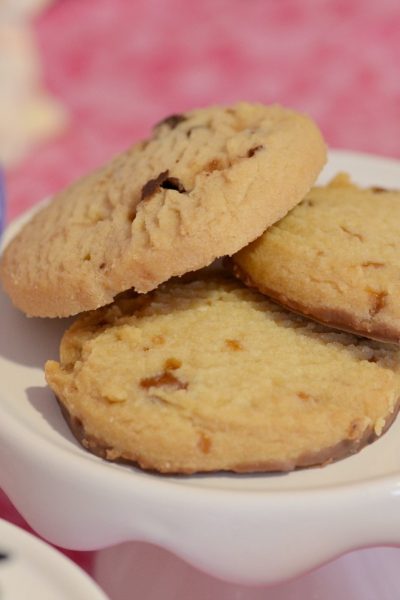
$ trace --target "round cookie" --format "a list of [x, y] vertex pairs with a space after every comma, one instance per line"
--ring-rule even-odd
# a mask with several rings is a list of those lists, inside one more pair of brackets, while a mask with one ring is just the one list
[[400, 342], [400, 249], [399, 231], [400, 213], [400, 192], [377, 188], [363, 189], [352, 184], [347, 175], [341, 174], [325, 187], [314, 187], [305, 199], [284, 218], [269, 229], [258, 239], [233, 257], [235, 274], [247, 284], [256, 288], [285, 306], [307, 316], [334, 327], [386, 342]]
[[104, 167], [82, 179], [55, 197], [51, 203], [35, 216], [6, 249], [0, 267], [0, 275], [4, 286], [16, 306], [31, 316], [53, 317], [71, 315], [110, 303], [117, 294], [130, 288], [142, 293], [151, 290], [171, 277], [204, 267], [220, 256], [233, 254], [254, 239], [302, 199], [315, 180], [325, 161], [325, 146], [318, 128], [309, 118], [282, 107], [242, 103], [229, 108], [211, 107], [169, 117], [155, 127], [150, 138], [137, 144]]
[[113, 304], [78, 318], [62, 338], [60, 363], [49, 360], [46, 365], [46, 379], [58, 398], [71, 429], [86, 449], [106, 459], [130, 461], [144, 468], [166, 473], [191, 473], [223, 470], [239, 472], [278, 471], [328, 463], [353, 453], [382, 434], [396, 416], [400, 391], [400, 355], [397, 348], [333, 331], [278, 307], [262, 295], [232, 280], [220, 277], [189, 282], [169, 282], [147, 295], [121, 298]]

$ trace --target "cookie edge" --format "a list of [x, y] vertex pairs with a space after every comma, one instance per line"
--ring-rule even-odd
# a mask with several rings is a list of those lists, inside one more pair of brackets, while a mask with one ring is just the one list
[[280, 293], [262, 284], [256, 283], [232, 258], [232, 264], [231, 269], [236, 278], [238, 279], [248, 287], [261, 293], [284, 308], [290, 310], [303, 317], [308, 318], [322, 325], [331, 327], [337, 330], [370, 339], [379, 342], [400, 344], [400, 330], [398, 331], [382, 324], [381, 325], [371, 322], [372, 326], [368, 328], [358, 327], [358, 322], [352, 314], [344, 310], [329, 308], [318, 308], [307, 306]]
[[400, 409], [400, 395], [396, 400], [392, 410], [388, 415], [379, 434], [378, 435], [371, 424], [364, 430], [361, 436], [355, 439], [346, 438], [334, 445], [314, 453], [310, 452], [300, 454], [296, 459], [284, 461], [271, 461], [248, 463], [239, 463], [226, 468], [205, 470], [188, 468], [172, 469], [160, 469], [138, 457], [132, 458], [124, 456], [113, 458], [108, 455], [109, 451], [113, 452], [113, 448], [101, 439], [87, 432], [83, 423], [80, 418], [70, 413], [59, 397], [55, 396], [63, 417], [76, 440], [85, 450], [106, 461], [126, 465], [157, 474], [174, 476], [179, 475], [189, 476], [199, 474], [216, 474], [225, 472], [234, 474], [277, 473], [287, 473], [292, 471], [306, 468], [323, 467], [356, 454], [364, 448], [383, 436], [390, 428], [394, 422]]

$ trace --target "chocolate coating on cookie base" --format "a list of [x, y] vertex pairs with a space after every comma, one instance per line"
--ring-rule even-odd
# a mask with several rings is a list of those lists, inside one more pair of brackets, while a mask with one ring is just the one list
[[[330, 447], [314, 452], [304, 453], [292, 459], [282, 460], [256, 461], [236, 464], [213, 469], [208, 472], [219, 472], [226, 471], [241, 474], [258, 473], [289, 472], [297, 469], [324, 466], [358, 453], [361, 449], [375, 441], [387, 431], [393, 423], [400, 409], [400, 397], [396, 402], [393, 412], [388, 416], [379, 436], [370, 425], [354, 438], [349, 437]], [[105, 441], [86, 432], [85, 427], [80, 419], [70, 414], [58, 397], [57, 399], [63, 416], [76, 440], [87, 450], [93, 454], [105, 460], [139, 467], [144, 470], [166, 475], [190, 475], [207, 472], [206, 470], [170, 466], [166, 461], [163, 467], [150, 465], [143, 457], [121, 454]]]
[[300, 315], [311, 319], [325, 326], [329, 326], [340, 331], [368, 338], [379, 342], [400, 344], [400, 331], [381, 322], [377, 322], [373, 317], [368, 321], [364, 320], [360, 321], [354, 315], [347, 311], [339, 309], [307, 306], [296, 301], [264, 285], [258, 284], [234, 262], [230, 267], [233, 274], [247, 286], [258, 291], [282, 306]]

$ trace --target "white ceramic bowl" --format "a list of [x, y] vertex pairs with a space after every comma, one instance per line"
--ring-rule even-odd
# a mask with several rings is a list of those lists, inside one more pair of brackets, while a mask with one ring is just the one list
[[[237, 475], [219, 474], [207, 476], [171, 477], [153, 475], [131, 467], [107, 463], [86, 452], [75, 442], [63, 420], [53, 396], [45, 385], [42, 367], [46, 358], [57, 357], [59, 340], [67, 324], [64, 320], [27, 319], [12, 307], [3, 293], [0, 297], [0, 484], [17, 508], [39, 533], [58, 545], [78, 549], [104, 548], [125, 541], [144, 540], [171, 551], [209, 574], [231, 581], [243, 583], [272, 583], [291, 578], [353, 549], [374, 545], [400, 544], [400, 420], [379, 440], [356, 455], [326, 467], [299, 471], [282, 475]], [[400, 162], [371, 156], [335, 151], [321, 177], [324, 182], [338, 171], [346, 170], [361, 184], [400, 187]], [[21, 224], [21, 220], [8, 229], [7, 238], [11, 237]]]
[[51, 547], [33, 536], [13, 525], [0, 519], [0, 600], [107, 600], [105, 595], [92, 580], [71, 561]]

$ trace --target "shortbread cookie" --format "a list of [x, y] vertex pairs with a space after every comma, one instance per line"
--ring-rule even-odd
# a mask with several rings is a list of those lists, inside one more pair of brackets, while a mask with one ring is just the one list
[[213, 107], [171, 116], [156, 126], [150, 138], [137, 144], [102, 169], [84, 178], [60, 194], [28, 224], [6, 250], [1, 267], [1, 276], [5, 289], [18, 307], [31, 316], [66, 316], [110, 303], [117, 294], [131, 287], [141, 293], [151, 290], [166, 279], [209, 265], [216, 257], [232, 254], [254, 239], [302, 199], [311, 186], [325, 161], [325, 146], [318, 129], [309, 118], [281, 107], [242, 103], [230, 108]]
[[279, 471], [327, 463], [353, 453], [382, 434], [396, 416], [400, 391], [400, 355], [397, 348], [333, 331], [280, 308], [258, 293], [243, 286], [238, 281], [219, 278], [188, 283], [170, 282], [146, 295], [122, 299], [109, 306], [80, 317], [66, 333], [62, 341], [60, 363], [49, 361], [46, 365], [46, 378], [59, 400], [72, 430], [86, 449], [109, 460], [131, 461], [145, 468], [167, 473], [189, 473], [223, 470], [240, 472]]
[[303, 202], [254, 242], [234, 256], [235, 272], [243, 281], [268, 295], [285, 306], [331, 326], [382, 341], [400, 342], [400, 192], [378, 188], [364, 189], [351, 184], [347, 176], [342, 174], [334, 179], [328, 186], [313, 188]]

